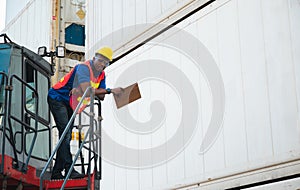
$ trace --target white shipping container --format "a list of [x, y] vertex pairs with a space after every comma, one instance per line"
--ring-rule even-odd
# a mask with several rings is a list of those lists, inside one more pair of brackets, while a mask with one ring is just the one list
[[[106, 70], [108, 87], [127, 86], [135, 82], [139, 82], [142, 98], [126, 107], [117, 110], [112, 96], [106, 98], [103, 104], [103, 162], [101, 186], [102, 189], [203, 189], [227, 189], [240, 186], [258, 188], [259, 183], [273, 183], [277, 179], [291, 178], [300, 172], [300, 56], [300, 5], [298, 0], [243, 0], [189, 1], [130, 1], [126, 3], [122, 1], [91, 1], [87, 1], [87, 29], [86, 54], [90, 58], [96, 49], [103, 45], [111, 45], [117, 52], [118, 60]], [[171, 28], [164, 24], [177, 24]], [[170, 28], [163, 32], [158, 32], [163, 28]], [[164, 3], [168, 4], [166, 8], [162, 8]]]
[[[7, 34], [12, 41], [24, 46], [33, 51], [37, 53], [38, 47], [45, 46], [49, 49], [51, 42], [51, 32], [52, 6], [52, 2], [47, 0], [30, 0], [26, 5], [9, 23], [7, 23], [6, 27], [3, 32]], [[11, 8], [17, 2], [13, 1], [7, 1], [7, 7]], [[9, 14], [9, 10], [7, 10], [7, 14]]]

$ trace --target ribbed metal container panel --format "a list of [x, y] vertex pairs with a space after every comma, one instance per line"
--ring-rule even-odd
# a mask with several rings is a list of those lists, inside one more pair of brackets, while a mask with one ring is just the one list
[[[101, 0], [97, 1], [91, 0], [87, 0], [88, 11], [86, 24], [89, 28], [86, 33], [87, 35], [87, 40], [88, 44], [86, 44], [87, 53], [86, 57], [92, 56], [97, 47], [94, 47], [95, 43], [109, 45], [113, 46], [117, 48], [121, 48], [120, 46], [134, 38], [143, 30], [148, 29], [146, 26], [142, 29], [139, 28], [138, 30], [133, 28], [130, 36], [122, 36], [121, 32], [112, 38], [106, 40], [104, 39], [114, 31], [118, 30], [122, 30], [126, 27], [131, 26], [148, 23], [159, 23], [168, 18], [170, 15], [179, 10], [183, 7], [194, 1], [190, 0], [137, 0], [139, 1], [131, 0], [126, 1], [119, 0], [109, 1]], [[205, 2], [208, 0], [201, 0], [198, 2]]]
[[[26, 5], [16, 16], [16, 17], [9, 22], [4, 32], [10, 37], [12, 41], [14, 41], [19, 44], [25, 46], [33, 51], [37, 51], [38, 47], [45, 46], [50, 47], [51, 34], [52, 8], [52, 2], [47, 0], [30, 0]], [[13, 1], [7, 1], [7, 7], [13, 7], [9, 5], [17, 2]]]
[[[297, 0], [251, 0], [246, 1], [234, 0], [218, 0], [186, 18], [172, 29], [159, 35], [148, 43], [144, 44], [116, 62], [106, 70], [108, 87], [126, 86], [137, 81], [141, 87], [142, 98], [127, 107], [117, 110], [112, 96], [106, 98], [103, 104], [103, 154], [104, 164], [101, 185], [103, 189], [172, 189], [199, 183], [210, 184], [206, 189], [223, 189], [293, 174], [300, 166], [292, 163], [300, 158], [299, 114], [300, 104], [300, 26], [298, 21], [300, 17], [300, 6]], [[88, 10], [87, 21], [87, 53], [90, 58], [96, 49], [105, 44], [113, 46], [120, 55], [157, 32], [144, 31], [147, 26], [139, 27], [138, 24], [156, 22], [163, 18], [178, 20], [182, 18], [182, 12], [201, 6], [201, 1], [194, 1], [186, 7], [187, 1], [116, 1], [95, 1], [89, 0], [87, 6]], [[204, 152], [200, 150], [206, 135], [211, 130], [212, 114], [219, 111], [223, 113], [222, 121], [211, 135], [214, 139]], [[208, 72], [205, 67], [210, 55], [215, 65], [215, 72]], [[214, 96], [224, 100], [224, 111], [215, 109], [216, 100]], [[220, 85], [224, 87], [224, 96], [220, 86], [210, 83], [219, 73], [222, 79]], [[192, 135], [188, 137], [191, 121], [197, 118]], [[260, 177], [244, 176], [254, 171], [261, 172]], [[174, 145], [170, 139], [177, 135], [182, 138]], [[183, 109], [189, 100], [195, 104], [188, 109]], [[161, 155], [157, 155], [156, 148], [165, 144], [161, 150]], [[289, 170], [282, 170], [284, 163], [290, 163]], [[175, 154], [169, 154], [178, 146], [182, 148]], [[279, 169], [282, 163], [282, 169], [272, 171], [275, 164]], [[219, 96], [213, 89], [221, 89]], [[137, 36], [143, 32], [147, 33], [143, 37]], [[229, 184], [230, 176], [235, 178]], [[267, 169], [271, 174], [263, 174]], [[168, 19], [160, 23], [168, 23]], [[153, 31], [160, 26], [155, 25]], [[195, 39], [193, 44], [189, 39]], [[187, 49], [186, 43], [191, 44]], [[187, 90], [191, 85], [192, 91]]]

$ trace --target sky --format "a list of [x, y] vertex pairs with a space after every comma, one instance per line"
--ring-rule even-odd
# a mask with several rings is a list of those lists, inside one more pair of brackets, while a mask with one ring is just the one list
[[6, 4], [6, 0], [0, 0], [0, 34], [1, 32], [4, 28], [5, 26], [5, 16]]

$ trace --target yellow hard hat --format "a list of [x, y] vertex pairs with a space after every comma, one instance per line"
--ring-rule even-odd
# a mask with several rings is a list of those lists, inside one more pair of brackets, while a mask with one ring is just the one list
[[97, 51], [96, 54], [100, 54], [105, 57], [111, 61], [112, 61], [113, 56], [113, 52], [111, 48], [109, 47], [103, 47]]

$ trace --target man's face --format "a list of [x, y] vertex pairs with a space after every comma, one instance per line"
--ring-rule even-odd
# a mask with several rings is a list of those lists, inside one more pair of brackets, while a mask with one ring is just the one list
[[108, 65], [109, 67], [109, 60], [106, 58], [100, 55], [98, 55], [93, 58], [94, 66], [96, 70], [102, 72]]

